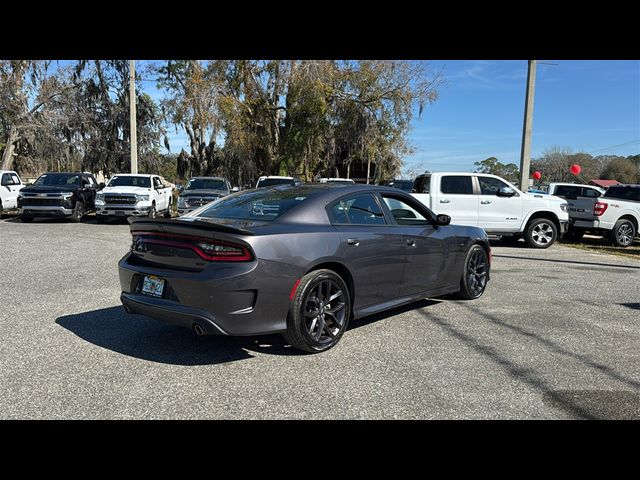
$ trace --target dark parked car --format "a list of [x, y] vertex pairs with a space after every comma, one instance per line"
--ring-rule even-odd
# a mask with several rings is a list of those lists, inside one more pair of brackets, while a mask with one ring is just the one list
[[102, 188], [105, 184], [98, 184], [94, 176], [89, 173], [64, 173], [46, 173], [42, 175], [31, 185], [24, 187], [18, 195], [18, 211], [23, 222], [31, 222], [36, 217], [67, 217], [76, 222], [80, 222], [87, 212], [95, 210], [95, 193]]
[[195, 177], [190, 179], [185, 188], [181, 192], [178, 198], [177, 203], [178, 214], [181, 215], [188, 213], [202, 206], [212, 202], [233, 192], [238, 191], [238, 187], [232, 188], [230, 183], [226, 178], [220, 177]]
[[358, 185], [307, 184], [302, 186], [280, 186], [232, 194], [200, 210], [175, 219], [132, 219], [130, 227], [133, 239], [131, 250], [119, 262], [121, 298], [127, 312], [140, 314], [192, 329], [198, 334], [252, 335], [282, 332], [293, 346], [309, 352], [325, 351], [339, 341], [349, 321], [424, 298], [457, 292], [467, 300], [482, 296], [489, 278], [490, 250], [487, 236], [481, 228], [449, 225], [450, 219], [447, 215], [436, 215], [410, 195], [395, 188]]

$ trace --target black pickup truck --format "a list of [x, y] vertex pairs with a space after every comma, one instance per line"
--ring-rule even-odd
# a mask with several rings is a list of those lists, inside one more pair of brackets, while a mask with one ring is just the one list
[[68, 217], [74, 222], [81, 222], [86, 213], [95, 209], [95, 193], [102, 188], [105, 184], [98, 184], [93, 174], [80, 172], [70, 173], [64, 173], [46, 173], [40, 176], [32, 185], [24, 187], [19, 193], [17, 201], [18, 211], [23, 222], [31, 222], [36, 217]]

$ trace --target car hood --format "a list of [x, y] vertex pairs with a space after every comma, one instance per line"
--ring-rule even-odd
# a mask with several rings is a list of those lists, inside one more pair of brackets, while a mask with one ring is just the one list
[[191, 190], [185, 190], [179, 195], [182, 197], [196, 196], [200, 197], [205, 196], [226, 196], [229, 192], [221, 190], [199, 189], [193, 189]]
[[107, 194], [111, 193], [112, 194], [149, 194], [152, 189], [148, 188], [132, 186], [116, 186], [112, 187], [105, 187], [99, 192]]
[[68, 185], [70, 186], [26, 186], [20, 190], [22, 194], [23, 193], [54, 193], [75, 192], [81, 188], [78, 186]]

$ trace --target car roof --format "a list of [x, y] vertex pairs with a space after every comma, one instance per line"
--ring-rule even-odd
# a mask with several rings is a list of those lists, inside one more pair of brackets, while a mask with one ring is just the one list
[[212, 176], [194, 176], [196, 177], [191, 177], [190, 180], [199, 179], [203, 179], [222, 180], [227, 180], [226, 177]]
[[272, 179], [270, 178], [277, 179], [294, 179], [294, 177], [286, 176], [262, 176], [258, 179], [260, 180], [265, 179]]

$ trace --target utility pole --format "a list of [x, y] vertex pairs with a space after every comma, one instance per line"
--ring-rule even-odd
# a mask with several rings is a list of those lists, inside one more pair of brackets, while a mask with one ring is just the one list
[[131, 174], [138, 174], [137, 156], [137, 134], [136, 111], [135, 77], [135, 60], [129, 60], [130, 72], [130, 84], [129, 88], [130, 92], [130, 137], [131, 159]]
[[527, 192], [529, 185], [529, 176], [531, 149], [531, 143], [535, 87], [536, 67], [536, 60], [528, 60], [528, 69], [524, 118], [523, 134], [522, 141], [520, 165], [520, 188], [523, 192]]

